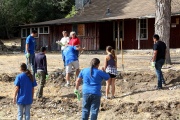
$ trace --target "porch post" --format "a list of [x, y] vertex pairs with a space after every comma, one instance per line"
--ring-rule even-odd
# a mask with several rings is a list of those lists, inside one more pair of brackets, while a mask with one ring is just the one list
[[138, 29], [139, 27], [138, 32], [138, 49], [140, 49], [140, 20], [142, 19], [138, 19]]
[[120, 28], [119, 24], [120, 26], [120, 21], [118, 19], [118, 25], [117, 23], [118, 27], [118, 35], [117, 33], [118, 37], [117, 38], [119, 39], [117, 41], [119, 42], [117, 44], [119, 45], [117, 46], [119, 51], [120, 45], [119, 47], [120, 42], [119, 44], [120, 36]]

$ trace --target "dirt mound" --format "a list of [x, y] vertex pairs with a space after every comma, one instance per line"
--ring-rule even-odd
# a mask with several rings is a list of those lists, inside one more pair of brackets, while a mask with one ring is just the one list
[[17, 73], [12, 74], [2, 73], [4, 74], [0, 74], [0, 81], [9, 82], [10, 82], [14, 81], [17, 74]]
[[137, 115], [143, 113], [150, 113], [151, 115], [150, 119], [151, 118], [153, 120], [176, 120], [180, 119], [180, 118], [178, 110], [180, 110], [180, 102], [178, 101], [171, 102], [157, 101], [140, 101], [136, 103], [122, 103], [119, 105], [113, 108], [112, 112], [114, 113], [116, 117], [115, 119], [119, 117], [120, 118], [127, 119], [132, 118], [133, 120], [133, 116], [126, 116], [128, 112], [129, 115]]
[[[121, 88], [121, 92], [123, 93], [129, 91], [133, 92], [141, 90], [142, 91], [146, 91], [154, 89], [156, 86], [157, 85], [153, 83], [157, 83], [157, 78], [155, 74], [155, 73], [150, 72], [148, 73], [133, 72], [129, 72], [127, 73], [120, 73], [121, 79], [116, 80], [116, 86], [119, 86]], [[176, 86], [176, 88], [180, 88], [177, 86], [180, 85], [180, 70], [176, 71], [177, 70], [169, 70], [168, 72], [162, 73], [164, 74], [164, 78], [167, 86], [169, 86], [165, 89], [169, 89], [169, 87], [173, 87]]]
[[[148, 72], [128, 72], [120, 74], [121, 78], [116, 80], [116, 98], [111, 100], [107, 100], [102, 98], [101, 103], [99, 115], [99, 119], [106, 120], [144, 120], [178, 120], [180, 117], [180, 103], [178, 99], [179, 94], [178, 93], [180, 82], [180, 71], [170, 70], [166, 72], [165, 71], [164, 76], [167, 84], [166, 88], [169, 89], [158, 91], [153, 91], [154, 88], [157, 83], [157, 79], [155, 73], [151, 72], [147, 73]], [[48, 74], [50, 75], [46, 85], [44, 89], [44, 94], [45, 98], [39, 99], [35, 99], [33, 103], [31, 113], [32, 119], [50, 119], [54, 120], [60, 118], [63, 120], [69, 120], [80, 119], [81, 117], [82, 101], [79, 102], [74, 94], [73, 95], [74, 86], [70, 87], [71, 88], [62, 87], [65, 82], [64, 76], [65, 78], [64, 70], [58, 69]], [[17, 110], [17, 106], [12, 107], [12, 99], [7, 95], [3, 95], [5, 96], [0, 97], [0, 104], [1, 102], [0, 111], [0, 116], [3, 116], [3, 118], [16, 118]], [[9, 81], [14, 81], [17, 74], [0, 74], [0, 81], [2, 81], [8, 86], [9, 84], [9, 89], [13, 88], [12, 87], [12, 83], [9, 83]], [[172, 101], [172, 97], [166, 97], [166, 99], [157, 99], [157, 97], [162, 98], [164, 94], [169, 96], [174, 95], [173, 100]], [[1, 93], [6, 93], [7, 90], [1, 89]], [[102, 87], [102, 92], [106, 91], [104, 90], [105, 86]], [[74, 79], [74, 74], [72, 77], [72, 82]], [[175, 86], [178, 90], [174, 90]], [[171, 90], [168, 88], [174, 88]], [[149, 98], [148, 100], [144, 98]], [[165, 100], [168, 98], [170, 100]], [[176, 97], [175, 95], [176, 91]]]
[[[57, 69], [54, 71], [49, 73], [49, 77], [48, 82], [50, 84], [54, 84], [54, 86], [64, 86], [65, 82], [65, 78], [66, 74], [64, 69]], [[73, 71], [70, 76], [70, 79], [72, 83], [70, 83], [74, 85], [75, 81], [75, 72]]]

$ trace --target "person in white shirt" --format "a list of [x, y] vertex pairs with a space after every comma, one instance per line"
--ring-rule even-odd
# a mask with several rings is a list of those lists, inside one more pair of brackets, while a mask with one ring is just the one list
[[63, 54], [63, 50], [65, 49], [68, 44], [70, 40], [66, 31], [63, 31], [62, 34], [63, 34], [63, 38], [60, 40], [61, 50], [62, 57], [64, 64], [64, 68], [65, 66], [65, 58]]

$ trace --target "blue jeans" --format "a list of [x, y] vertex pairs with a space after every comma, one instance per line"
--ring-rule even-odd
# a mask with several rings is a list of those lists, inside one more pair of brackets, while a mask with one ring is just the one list
[[165, 59], [161, 59], [155, 62], [157, 63], [155, 65], [156, 73], [158, 81], [158, 88], [162, 88], [162, 83], [165, 82], [164, 79], [163, 75], [161, 70], [164, 63], [165, 63]]
[[35, 58], [35, 54], [30, 54], [29, 58], [26, 58], [27, 66], [27, 67], [30, 71], [31, 68], [33, 72], [33, 76], [35, 76], [35, 64], [34, 66]]
[[18, 120], [23, 120], [23, 114], [25, 114], [25, 120], [30, 120], [30, 111], [31, 105], [19, 105], [18, 103], [17, 107], [18, 105]]
[[89, 116], [90, 112], [91, 114], [91, 120], [97, 120], [98, 113], [99, 109], [101, 96], [99, 96], [92, 94], [83, 94], [83, 101], [82, 105], [83, 103], [82, 110], [82, 120], [88, 120]]

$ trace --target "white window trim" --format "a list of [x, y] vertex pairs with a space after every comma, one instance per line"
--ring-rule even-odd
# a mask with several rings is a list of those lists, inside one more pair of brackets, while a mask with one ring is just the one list
[[21, 30], [21, 38], [27, 38], [23, 36], [23, 30], [25, 29], [26, 31], [26, 37], [27, 35], [27, 28], [23, 28]]
[[38, 32], [37, 37], [34, 38], [39, 38], [39, 27], [31, 27], [30, 30], [30, 35], [32, 32], [32, 28], [37, 28], [37, 34]]
[[[27, 30], [29, 28], [22, 28], [21, 31], [21, 38], [27, 38], [29, 35], [27, 35]], [[38, 28], [37, 31], [38, 32], [37, 37], [34, 38], [39, 38], [39, 27], [33, 27], [31, 28], [30, 29], [30, 35], [32, 33], [32, 28]], [[26, 31], [26, 37], [23, 36], [23, 29], [25, 29]]]
[[[113, 41], [117, 40], [116, 39], [115, 36], [115, 32], [117, 32], [119, 30], [115, 31], [115, 22], [117, 21], [114, 21], [113, 24]], [[122, 40], [124, 41], [124, 20], [122, 20], [122, 32], [123, 32], [122, 36], [123, 36]], [[122, 39], [120, 37], [119, 35], [119, 39]], [[120, 22], [120, 21], [119, 20], [119, 22]], [[118, 29], [118, 28], [117, 27], [117, 29]], [[119, 34], [120, 34], [120, 33], [119, 32]], [[117, 39], [118, 39], [118, 38], [117, 37]]]
[[[44, 27], [39, 27], [38, 30], [39, 30], [39, 34], [49, 34], [50, 33], [49, 28], [49, 26], [42, 26]], [[47, 27], [48, 27], [48, 33], [44, 33], [44, 28]], [[40, 33], [40, 28], [43, 28], [43, 33]]]
[[[138, 40], [139, 34], [139, 29], [138, 18], [136, 21], [136, 40]], [[146, 38], [140, 38], [140, 40], [148, 40], [148, 19], [146, 19], [146, 27], [147, 31], [146, 29], [147, 34], [146, 32], [147, 36]]]

